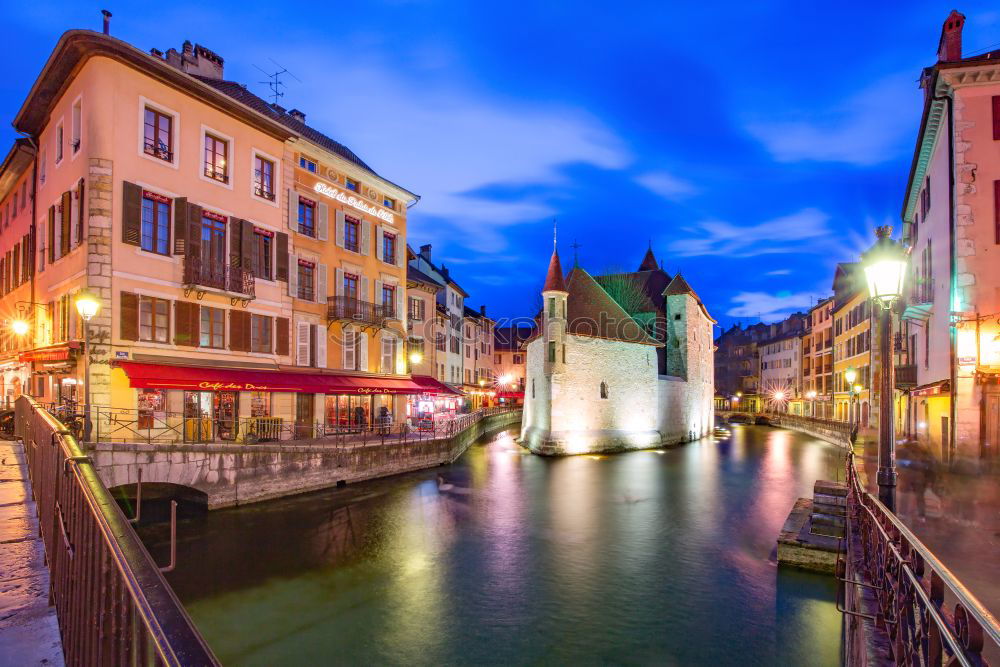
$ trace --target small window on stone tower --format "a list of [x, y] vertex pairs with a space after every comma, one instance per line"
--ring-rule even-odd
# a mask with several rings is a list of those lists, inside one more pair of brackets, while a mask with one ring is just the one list
[[548, 358], [549, 362], [556, 362], [556, 344], [553, 340], [548, 343]]
[[608, 399], [608, 387], [607, 383], [602, 381], [600, 385], [600, 399]]
[[677, 320], [681, 320], [681, 315], [682, 314], [678, 313], [674, 315], [674, 319]]
[[556, 318], [556, 307], [554, 298], [550, 297], [548, 301], [549, 301], [549, 317]]
[[531, 384], [531, 397], [535, 399], [535, 380], [533, 377]]

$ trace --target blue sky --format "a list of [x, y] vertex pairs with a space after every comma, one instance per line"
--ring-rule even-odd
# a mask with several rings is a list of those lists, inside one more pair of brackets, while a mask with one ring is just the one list
[[[720, 3], [494, 2], [389, 0], [351, 3], [157, 2], [155, 15], [137, 3], [85, 2], [8, 4], [5, 11], [8, 70], [0, 86], [1, 140], [14, 140], [9, 123], [60, 34], [68, 28], [100, 29], [102, 7], [113, 11], [112, 34], [144, 49], [178, 47], [186, 38], [219, 52], [226, 60], [226, 78], [246, 82], [259, 95], [267, 92], [256, 66], [272, 67], [271, 58], [293, 71], [282, 105], [306, 111], [308, 122], [351, 147], [381, 174], [423, 196], [410, 213], [409, 242], [433, 244], [435, 259], [446, 263], [472, 298], [498, 317], [529, 314], [544, 275], [556, 217], [564, 266], [572, 263], [572, 240], [579, 241], [579, 262], [592, 272], [637, 266], [649, 240], [670, 273], [681, 270], [721, 324], [775, 319], [829, 293], [834, 267], [869, 246], [875, 224], [896, 225], [922, 102], [916, 83], [921, 67], [933, 64], [941, 24], [953, 6], [936, 2], [832, 3], [783, 2]], [[1000, 43], [1000, 12], [993, 1], [957, 6], [967, 17], [963, 46], [966, 54]]]

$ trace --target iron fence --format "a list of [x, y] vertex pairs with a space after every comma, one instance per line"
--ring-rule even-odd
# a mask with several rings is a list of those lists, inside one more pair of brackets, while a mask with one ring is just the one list
[[243, 268], [190, 256], [185, 256], [183, 268], [183, 281], [185, 285], [197, 287], [205, 287], [241, 295], [251, 298], [255, 297], [255, 280], [252, 272]]
[[846, 654], [849, 665], [853, 656], [864, 655], [862, 647], [882, 645], [895, 664], [932, 666], [943, 665], [983, 666], [985, 652], [993, 659], [1000, 654], [1000, 624], [972, 594], [895, 515], [863, 486], [855, 465], [853, 452], [847, 455], [847, 520], [842, 552], [837, 563], [838, 607], [847, 617]]
[[55, 606], [67, 665], [137, 664], [156, 665], [215, 665], [219, 664], [100, 478], [93, 465], [70, 432], [29, 397], [21, 396], [15, 405], [15, 430], [24, 445], [50, 576], [50, 602]]

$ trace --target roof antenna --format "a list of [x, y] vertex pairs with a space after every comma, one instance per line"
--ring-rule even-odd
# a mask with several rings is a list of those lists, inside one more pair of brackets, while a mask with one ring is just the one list
[[253, 65], [259, 70], [270, 80], [259, 82], [268, 85], [271, 90], [269, 97], [273, 98], [271, 102], [272, 106], [277, 105], [279, 99], [286, 94], [280, 89], [288, 86], [279, 79], [282, 75], [287, 74], [297, 81], [302, 82], [297, 77], [286, 68], [270, 58], [268, 59], [278, 68], [271, 74], [259, 66]]
[[578, 266], [578, 249], [582, 245], [578, 243], [576, 239], [574, 239], [574, 243], [570, 245], [573, 249], [574, 253], [574, 267]]

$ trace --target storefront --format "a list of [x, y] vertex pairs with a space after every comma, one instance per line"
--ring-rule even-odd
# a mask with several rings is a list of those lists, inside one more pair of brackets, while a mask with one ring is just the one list
[[30, 392], [28, 385], [30, 377], [30, 364], [15, 359], [0, 363], [0, 405], [4, 408], [12, 408], [16, 400], [21, 394]]
[[39, 348], [21, 353], [17, 359], [24, 365], [24, 376], [22, 380], [22, 390], [39, 400], [46, 403], [77, 405], [82, 403], [82, 380], [78, 366], [81, 359], [80, 343], [76, 341]]
[[418, 430], [429, 431], [434, 429], [436, 425], [455, 416], [461, 409], [465, 397], [460, 392], [429, 376], [422, 376], [416, 375], [411, 379], [422, 388], [421, 393], [408, 397], [406, 412], [407, 418], [412, 426]]
[[496, 396], [499, 405], [504, 406], [523, 406], [524, 396], [524, 391], [509, 391], [507, 392], [498, 392]]

